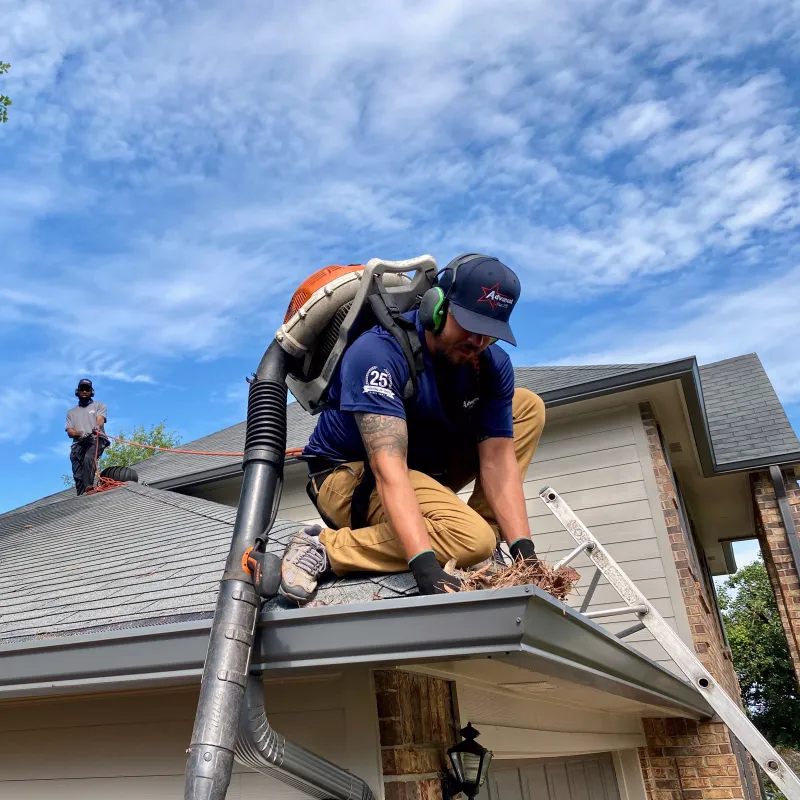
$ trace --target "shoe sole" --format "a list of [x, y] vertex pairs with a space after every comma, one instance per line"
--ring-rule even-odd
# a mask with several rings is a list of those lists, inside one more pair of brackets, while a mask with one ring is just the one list
[[299, 604], [304, 604], [310, 601], [311, 597], [313, 596], [313, 592], [309, 594], [304, 594], [300, 596], [292, 594], [290, 590], [286, 589], [281, 585], [278, 590], [278, 594], [283, 597]]

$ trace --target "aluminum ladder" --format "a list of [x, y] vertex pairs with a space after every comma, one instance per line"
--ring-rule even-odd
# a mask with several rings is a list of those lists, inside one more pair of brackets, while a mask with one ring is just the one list
[[[596, 570], [580, 610], [588, 618], [608, 617], [633, 612], [641, 621], [616, 635], [622, 638], [646, 627], [683, 672], [688, 680], [701, 694], [770, 778], [783, 792], [788, 800], [800, 800], [800, 780], [776, 751], [754, 726], [741, 709], [705, 668], [693, 652], [667, 623], [556, 491], [546, 486], [538, 495], [576, 542], [577, 546], [555, 566], [566, 566], [584, 551], [595, 565]], [[586, 612], [592, 596], [602, 574], [627, 605], [619, 607], [591, 612]]]

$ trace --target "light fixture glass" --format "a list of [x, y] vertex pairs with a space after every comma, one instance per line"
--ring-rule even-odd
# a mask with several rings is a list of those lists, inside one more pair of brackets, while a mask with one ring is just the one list
[[479, 733], [469, 722], [466, 727], [461, 730], [463, 741], [447, 750], [447, 754], [452, 766], [453, 781], [458, 784], [458, 791], [462, 792], [470, 798], [474, 798], [486, 779], [493, 754], [475, 741]]

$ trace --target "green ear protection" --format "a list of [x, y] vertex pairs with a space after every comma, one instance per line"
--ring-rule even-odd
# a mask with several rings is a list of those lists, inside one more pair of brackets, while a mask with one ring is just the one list
[[444, 326], [448, 308], [448, 298], [455, 285], [458, 268], [460, 264], [473, 258], [476, 254], [465, 254], [451, 261], [444, 269], [440, 270], [436, 277], [447, 271], [452, 271], [452, 278], [446, 293], [439, 285], [429, 288], [422, 297], [419, 309], [419, 318], [422, 328], [436, 334], [440, 332]]
[[426, 291], [422, 298], [419, 309], [419, 318], [421, 326], [426, 330], [436, 333], [440, 332], [444, 325], [448, 305], [447, 297], [441, 287], [435, 286]]

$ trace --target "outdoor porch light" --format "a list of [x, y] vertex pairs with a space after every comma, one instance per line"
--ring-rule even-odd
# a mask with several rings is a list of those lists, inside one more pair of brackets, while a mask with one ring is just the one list
[[492, 758], [492, 752], [483, 747], [475, 741], [480, 733], [469, 723], [460, 732], [463, 738], [462, 742], [448, 749], [447, 754], [449, 761], [449, 774], [445, 776], [445, 791], [451, 798], [462, 791], [470, 799], [475, 797], [485, 781]]

